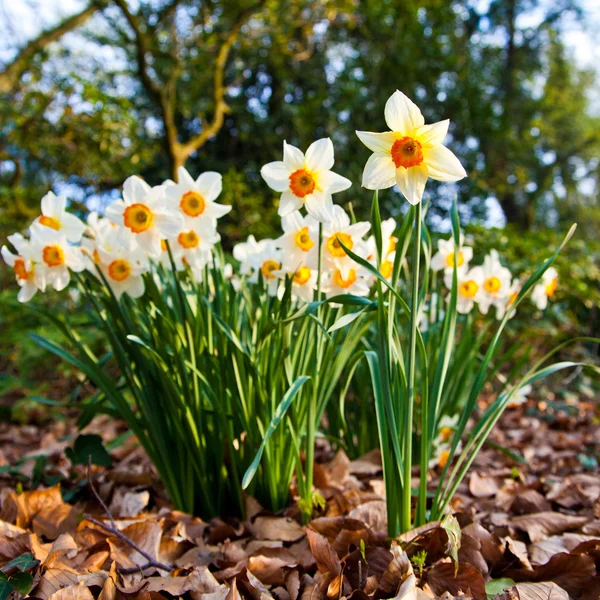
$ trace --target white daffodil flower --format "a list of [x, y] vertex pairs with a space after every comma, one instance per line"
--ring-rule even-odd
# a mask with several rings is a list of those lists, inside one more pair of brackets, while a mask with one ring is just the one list
[[123, 188], [123, 199], [114, 202], [106, 209], [106, 216], [120, 228], [120, 234], [125, 245], [131, 244], [132, 240], [150, 257], [159, 258], [161, 254], [161, 240], [176, 235], [181, 229], [183, 221], [181, 214], [168, 207], [163, 186], [152, 187], [139, 177], [131, 176], [125, 182]]
[[113, 247], [101, 246], [97, 248], [98, 265], [118, 300], [124, 292], [132, 298], [139, 298], [144, 294], [145, 288], [142, 274], [148, 271], [149, 265], [145, 253], [139, 248], [129, 249], [121, 245]]
[[513, 306], [516, 299], [521, 289], [522, 285], [519, 279], [514, 279], [508, 288], [504, 302], [498, 302], [496, 305], [496, 317], [499, 321], [503, 318], [507, 311], [511, 311], [508, 318], [512, 318], [516, 314], [516, 310]]
[[178, 177], [178, 183], [167, 181], [164, 188], [169, 207], [180, 212], [184, 220], [184, 227], [188, 230], [196, 230], [199, 225], [209, 225], [216, 229], [217, 220], [231, 211], [232, 207], [214, 202], [222, 192], [222, 175], [211, 171], [203, 173], [195, 180], [184, 167], [180, 166], [177, 173]]
[[[482, 287], [484, 283], [484, 273], [482, 267], [478, 266], [473, 268], [466, 272], [457, 272], [458, 283], [457, 298], [457, 311], [462, 314], [467, 314], [472, 310], [476, 302], [479, 302], [482, 296]], [[444, 283], [450, 290], [452, 285], [452, 272], [446, 272]]]
[[47, 284], [52, 285], [56, 291], [60, 291], [67, 287], [70, 281], [70, 271], [79, 272], [85, 270], [86, 264], [80, 247], [70, 246], [65, 234], [48, 227], [32, 228], [31, 247], [33, 260], [36, 265], [35, 271], [39, 269]]
[[[348, 249], [366, 258], [368, 250], [365, 243], [362, 239], [370, 228], [370, 223], [366, 222], [350, 223], [350, 219], [341, 206], [333, 206], [332, 219], [323, 225], [322, 254], [322, 269], [331, 269], [342, 268], [347, 262], [348, 257], [340, 242]], [[307, 257], [307, 265], [314, 269], [318, 269], [318, 243], [309, 250]]]
[[[432, 469], [436, 468], [443, 469], [446, 465], [449, 459], [450, 455], [450, 444], [441, 443], [443, 444], [435, 445], [435, 452], [432, 458], [429, 462], [429, 468]], [[459, 442], [454, 455], [458, 455], [462, 450], [462, 442]]]
[[66, 197], [62, 195], [56, 196], [53, 192], [49, 192], [41, 199], [41, 216], [37, 217], [33, 223], [32, 228], [46, 227], [64, 234], [67, 240], [72, 243], [79, 243], [85, 228], [84, 224], [80, 219], [73, 215], [66, 212]]
[[210, 260], [213, 247], [221, 239], [216, 230], [209, 221], [196, 222], [194, 228], [187, 229], [188, 222], [186, 221], [183, 228], [179, 233], [168, 240], [172, 254], [176, 262], [181, 262], [184, 268], [188, 265], [194, 272], [194, 276], [197, 281], [202, 278], [200, 274], [202, 270]]
[[443, 415], [438, 424], [439, 440], [443, 443], [448, 443], [454, 433], [457, 424], [459, 419], [458, 414], [451, 417], [448, 415]]
[[515, 408], [525, 403], [528, 399], [528, 395], [532, 392], [532, 387], [530, 383], [517, 389], [512, 392], [512, 396], [508, 404], [508, 408]]
[[[292, 287], [292, 298], [308, 303], [314, 300], [314, 293], [317, 287], [317, 272], [305, 265], [300, 265], [294, 270], [276, 270], [271, 273], [281, 279], [285, 280], [286, 276], [291, 279]], [[285, 287], [280, 287], [278, 295], [282, 298], [285, 291]]]
[[261, 175], [271, 189], [277, 192], [282, 192], [278, 214], [283, 217], [305, 206], [308, 213], [318, 221], [325, 222], [333, 217], [333, 207], [332, 194], [348, 189], [352, 185], [349, 180], [331, 171], [334, 163], [334, 149], [330, 138], [324, 138], [316, 141], [310, 145], [305, 155], [302, 151], [284, 141], [283, 148], [283, 161], [276, 161], [264, 165], [261, 170]]
[[257, 241], [253, 235], [249, 235], [246, 242], [240, 242], [233, 247], [233, 256], [237, 261], [241, 263], [239, 271], [241, 275], [248, 275], [252, 273], [252, 267], [250, 263], [250, 257], [263, 251], [267, 244], [272, 240], [263, 240]]
[[275, 242], [273, 239], [262, 240], [262, 249], [258, 252], [248, 255], [248, 262], [252, 270], [252, 273], [248, 280], [251, 283], [257, 283], [260, 275], [270, 296], [276, 296], [280, 284], [280, 280], [274, 272], [281, 271], [281, 251], [277, 249]]
[[491, 305], [496, 306], [496, 316], [499, 313], [504, 314], [509, 294], [511, 293], [511, 282], [512, 276], [509, 270], [501, 265], [497, 250], [493, 250], [484, 259], [483, 270], [484, 274], [483, 291], [479, 300], [479, 310], [486, 315]]
[[[388, 258], [391, 253], [395, 253], [396, 245], [398, 240], [393, 234], [397, 227], [396, 221], [392, 218], [389, 218], [381, 223], [382, 245], [382, 249], [383, 259]], [[377, 263], [377, 253], [375, 237], [372, 235], [368, 237], [365, 243], [368, 250], [367, 259], [374, 265]]]
[[[431, 258], [431, 269], [434, 271], [444, 270], [445, 273], [449, 272], [452, 273], [455, 260], [455, 248], [454, 239], [452, 236], [449, 240], [438, 239], [438, 252]], [[464, 234], [460, 234], [457, 262], [457, 269], [464, 272], [468, 270], [468, 266], [473, 256], [473, 248], [468, 246], [464, 246]]]
[[421, 201], [428, 177], [447, 183], [457, 181], [467, 176], [465, 170], [455, 155], [442, 144], [448, 130], [449, 120], [426, 125], [420, 110], [407, 96], [397, 90], [388, 100], [385, 107], [385, 120], [391, 131], [382, 133], [375, 133], [360, 131], [356, 132], [360, 140], [373, 152], [364, 169], [362, 183], [363, 187], [373, 190], [389, 188], [396, 184], [410, 203], [414, 205]]
[[295, 211], [283, 217], [281, 221], [284, 234], [275, 241], [276, 245], [282, 250], [282, 259], [284, 268], [289, 271], [294, 271], [299, 267], [305, 264], [308, 253], [310, 250], [318, 246], [318, 223], [310, 214], [303, 217], [299, 211]]
[[357, 296], [366, 296], [370, 293], [369, 275], [368, 271], [347, 257], [346, 259], [324, 273], [324, 278], [325, 282], [323, 290], [327, 298], [338, 295], [349, 294]]
[[35, 294], [39, 290], [43, 292], [46, 286], [45, 278], [41, 269], [37, 269], [32, 260], [32, 254], [30, 242], [24, 238], [21, 234], [16, 233], [7, 237], [8, 240], [17, 251], [18, 254], [13, 254], [4, 244], [0, 251], [6, 264], [12, 267], [16, 280], [20, 288], [18, 296], [18, 301], [23, 303], [29, 301]]
[[548, 304], [548, 298], [554, 297], [558, 284], [558, 271], [553, 267], [549, 267], [544, 273], [540, 281], [534, 288], [532, 292], [532, 300], [539, 310], [545, 310]]

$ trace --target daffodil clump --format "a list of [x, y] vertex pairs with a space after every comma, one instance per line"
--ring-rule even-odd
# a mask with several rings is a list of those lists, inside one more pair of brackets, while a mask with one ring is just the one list
[[[494, 251], [472, 267], [473, 251], [460, 232], [456, 204], [452, 212], [452, 238], [439, 241], [435, 253], [423, 218], [422, 199], [428, 178], [454, 183], [467, 175], [459, 160], [443, 144], [450, 121], [426, 125], [418, 107], [398, 90], [385, 105], [386, 133], [356, 132], [359, 138], [372, 152], [363, 174], [362, 186], [375, 191], [370, 222], [355, 222], [333, 198], [351, 186], [351, 182], [334, 171], [334, 149], [330, 138], [316, 140], [305, 152], [284, 142], [282, 160], [264, 165], [260, 172], [267, 185], [278, 194], [282, 233], [277, 239], [256, 240], [253, 236], [233, 248], [233, 268], [221, 249], [217, 222], [233, 208], [217, 203], [222, 187], [221, 174], [206, 171], [195, 178], [181, 166], [174, 180], [153, 187], [135, 175], [124, 183], [122, 195], [101, 216], [92, 212], [85, 223], [66, 211], [66, 198], [50, 193], [42, 199], [41, 214], [30, 226], [28, 239], [19, 233], [8, 237], [14, 251], [2, 246], [3, 259], [13, 268], [22, 303], [49, 287], [61, 291], [74, 279], [91, 319], [106, 335], [108, 353], [98, 357], [69, 325], [68, 315], [48, 315], [65, 334], [67, 348], [38, 337], [38, 343], [79, 368], [99, 389], [85, 410], [105, 410], [126, 420], [154, 463], [175, 506], [206, 516], [244, 511], [244, 489], [275, 511], [286, 507], [294, 475], [300, 508], [307, 519], [323, 502], [313, 488], [315, 439], [332, 397], [343, 401], [356, 373], [368, 367], [373, 378], [368, 399], [373, 398], [386, 487], [389, 531], [393, 534], [441, 515], [474, 456], [504, 408], [535, 380], [553, 370], [539, 365], [499, 389], [497, 399], [472, 430], [466, 428], [482, 386], [494, 375], [501, 331], [528, 292], [541, 310], [557, 291], [557, 273], [551, 266], [558, 250], [528, 280], [516, 279]], [[377, 191], [396, 186], [411, 206], [401, 223], [381, 219]], [[495, 333], [486, 341], [471, 327], [476, 309], [482, 316], [495, 314]], [[432, 502], [427, 495], [429, 468], [444, 469]], [[420, 484], [416, 508], [412, 505], [411, 482], [417, 464]]]

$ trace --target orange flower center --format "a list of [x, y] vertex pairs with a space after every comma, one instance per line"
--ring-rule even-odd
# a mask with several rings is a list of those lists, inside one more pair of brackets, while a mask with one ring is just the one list
[[196, 191], [189, 191], [184, 194], [180, 202], [180, 207], [185, 214], [191, 217], [195, 217], [199, 216], [204, 212], [206, 205], [204, 198]]
[[332, 256], [338, 258], [343, 258], [346, 254], [340, 243], [340, 241], [349, 249], [351, 250], [353, 246], [353, 242], [351, 236], [347, 234], [341, 232], [337, 232], [330, 236], [327, 242], [326, 246]]
[[273, 260], [266, 260], [261, 267], [261, 271], [263, 278], [268, 279], [272, 279], [276, 277], [273, 275], [273, 271], [280, 269], [280, 264]]
[[65, 261], [64, 252], [62, 247], [55, 245], [43, 247], [42, 255], [43, 261], [50, 267], [58, 266], [63, 265]]
[[389, 242], [388, 249], [386, 255], [390, 254], [396, 250], [397, 242], [398, 241], [396, 237], [392, 236], [389, 238]]
[[312, 175], [310, 172], [304, 169], [298, 169], [289, 176], [290, 182], [290, 189], [297, 197], [302, 198], [310, 194], [314, 191], [316, 184]]
[[558, 282], [557, 278], [555, 278], [545, 287], [545, 292], [548, 297], [552, 297], [556, 291], [558, 283]]
[[449, 458], [450, 452], [449, 450], [445, 450], [441, 452], [441, 453], [438, 460], [438, 463], [441, 468], [445, 467], [447, 463]]
[[[454, 266], [454, 252], [450, 253], [446, 256], [446, 264], [449, 268]], [[457, 266], [458, 267], [462, 266], [464, 263], [464, 257], [462, 251], [459, 251], [458, 255]]]
[[166, 240], [163, 239], [160, 241], [161, 245], [161, 251], [165, 252], [168, 250]]
[[488, 293], [492, 294], [496, 293], [500, 290], [502, 286], [499, 278], [495, 277], [491, 277], [486, 280], [484, 284], [484, 288]]
[[185, 232], [181, 232], [178, 236], [178, 241], [181, 246], [186, 249], [196, 248], [200, 242], [200, 239], [196, 232], [192, 230]]
[[469, 280], [462, 283], [459, 287], [459, 293], [464, 297], [469, 298], [473, 298], [476, 294], [480, 286], [473, 280]]
[[405, 136], [395, 141], [391, 149], [391, 157], [397, 169], [401, 167], [408, 168], [417, 166], [424, 161], [421, 143], [413, 138]]
[[449, 427], [442, 427], [440, 433], [440, 437], [443, 442], [445, 442], [449, 440], [452, 435], [453, 431], [453, 428]]
[[314, 242], [310, 237], [308, 227], [304, 227], [295, 233], [295, 241], [297, 246], [302, 250], [306, 252], [310, 250], [314, 246]]
[[145, 205], [140, 203], [136, 203], [127, 207], [124, 212], [124, 224], [134, 233], [138, 234], [148, 230], [152, 225], [154, 216], [151, 210]]
[[27, 271], [24, 259], [16, 259], [13, 266], [14, 274], [18, 280], [27, 280], [31, 273]]
[[393, 270], [393, 264], [390, 260], [386, 260], [381, 263], [380, 271], [383, 277], [387, 279], [391, 277]]
[[92, 254], [93, 260], [95, 264], [99, 264], [101, 262], [101, 258], [97, 249], [94, 249], [94, 250]]
[[336, 269], [333, 277], [336, 284], [341, 288], [346, 289], [356, 282], [357, 278], [356, 273], [354, 269], [350, 269], [346, 279], [343, 278], [340, 269]]
[[55, 218], [42, 215], [39, 218], [39, 223], [44, 226], [48, 227], [57, 231], [59, 231], [61, 228], [60, 222]]
[[111, 262], [108, 267], [108, 273], [111, 279], [119, 282], [124, 280], [130, 275], [131, 269], [129, 262], [123, 259], [118, 259]]
[[517, 298], [519, 293], [520, 292], [516, 291], [511, 294], [511, 295], [508, 302], [509, 306], [513, 305]]
[[293, 282], [299, 285], [305, 285], [309, 280], [311, 275], [311, 271], [309, 267], [305, 266], [301, 266], [296, 272], [293, 277]]

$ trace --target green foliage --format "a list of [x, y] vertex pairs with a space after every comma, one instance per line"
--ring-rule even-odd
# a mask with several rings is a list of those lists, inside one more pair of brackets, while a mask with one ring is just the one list
[[86, 465], [91, 464], [107, 467], [112, 466], [112, 461], [102, 442], [102, 438], [98, 435], [86, 434], [80, 434], [75, 440], [72, 448], [66, 448], [66, 456], [71, 460], [72, 464]]

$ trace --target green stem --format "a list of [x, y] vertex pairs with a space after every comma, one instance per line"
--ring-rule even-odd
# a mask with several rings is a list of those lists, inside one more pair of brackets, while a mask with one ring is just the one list
[[410, 332], [408, 363], [408, 380], [406, 421], [405, 428], [403, 493], [402, 512], [402, 531], [408, 531], [411, 527], [411, 478], [412, 456], [412, 437], [415, 394], [416, 346], [418, 323], [419, 281], [420, 259], [421, 219], [421, 202], [416, 205], [415, 218], [415, 237], [413, 249], [412, 282], [412, 290]]

